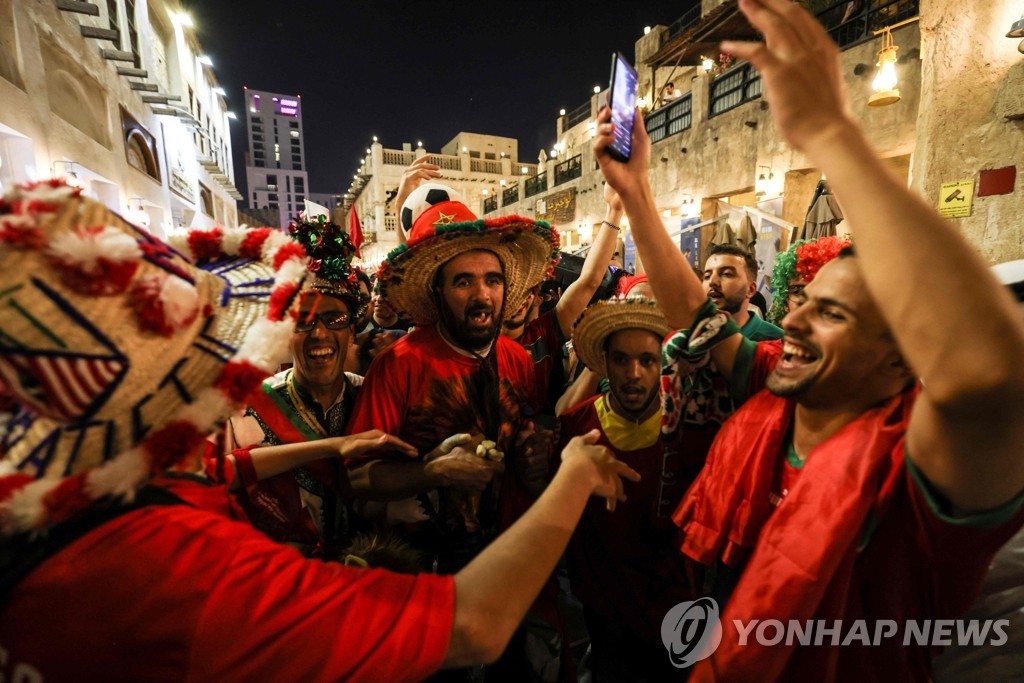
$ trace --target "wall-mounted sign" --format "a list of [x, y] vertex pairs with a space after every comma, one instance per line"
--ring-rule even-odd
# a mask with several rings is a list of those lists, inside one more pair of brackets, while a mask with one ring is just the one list
[[942, 183], [939, 195], [938, 210], [943, 217], [967, 217], [971, 215], [974, 190], [974, 180], [969, 178], [960, 180]]
[[536, 209], [537, 219], [547, 221], [556, 225], [562, 225], [570, 223], [575, 219], [575, 205], [576, 191], [574, 187], [551, 194], [536, 203]]

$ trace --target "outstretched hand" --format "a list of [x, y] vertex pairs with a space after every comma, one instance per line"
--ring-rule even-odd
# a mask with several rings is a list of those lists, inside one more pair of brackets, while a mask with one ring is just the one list
[[849, 114], [846, 87], [841, 74], [840, 51], [822, 25], [800, 5], [789, 0], [740, 0], [739, 7], [755, 28], [765, 36], [765, 43], [726, 41], [721, 44], [722, 51], [747, 60], [758, 70], [773, 117], [783, 136], [792, 147], [813, 157], [816, 151], [825, 152], [820, 142], [855, 124]]
[[587, 462], [592, 468], [592, 494], [606, 498], [606, 503], [608, 511], [614, 511], [618, 501], [626, 501], [622, 480], [623, 477], [635, 482], [640, 481], [640, 474], [624, 463], [616, 459], [608, 447], [596, 445], [601, 432], [595, 429], [583, 435], [572, 438], [563, 450], [561, 455], [563, 463], [578, 459]]
[[356, 458], [370, 451], [382, 450], [393, 451], [414, 458], [418, 453], [416, 448], [395, 436], [384, 432], [378, 429], [374, 429], [343, 437], [335, 437], [338, 455], [342, 458], [347, 459]]

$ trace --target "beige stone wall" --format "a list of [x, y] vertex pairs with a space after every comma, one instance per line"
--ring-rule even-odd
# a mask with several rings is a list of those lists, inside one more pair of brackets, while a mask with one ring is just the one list
[[1020, 17], [1021, 3], [1009, 0], [970, 3], [970, 12], [965, 12], [965, 4], [954, 0], [922, 0], [922, 99], [918, 130], [919, 136], [912, 167], [912, 186], [933, 206], [937, 204], [941, 182], [973, 177], [977, 183], [981, 170], [1012, 166], [1019, 167], [1015, 188], [1012, 194], [974, 198], [972, 217], [951, 219], [988, 260], [995, 262], [1024, 258], [1024, 199], [1020, 163], [1024, 156], [1024, 120], [1007, 120], [1006, 116], [1024, 116], [1024, 56], [1017, 51], [1018, 40], [1004, 37], [1012, 22]]
[[[76, 171], [103, 203], [121, 213], [127, 213], [130, 204], [141, 198], [150, 218], [150, 228], [159, 234], [175, 213], [186, 218], [186, 225], [212, 224], [215, 218], [228, 225], [237, 225], [236, 202], [199, 163], [193, 135], [175, 117], [157, 116], [137, 91], [131, 89], [128, 79], [115, 73], [117, 66], [132, 66], [127, 62], [112, 62], [101, 57], [100, 48], [115, 48], [111, 42], [82, 37], [79, 25], [109, 28], [105, 2], [99, 17], [59, 11], [54, 2], [0, 0], [0, 153], [6, 163], [0, 175], [8, 183], [48, 177], [65, 172], [68, 166], [54, 164], [66, 160], [78, 162]], [[155, 70], [148, 80], [160, 79], [162, 92], [167, 93], [166, 82], [191, 84], [203, 103], [203, 115], [211, 115], [211, 129], [227, 146], [225, 173], [233, 178], [226, 123], [212, 113], [210, 83], [192, 63], [169, 62], [167, 57], [185, 53], [182, 40], [154, 51], [153, 36], [166, 31], [165, 25], [156, 30], [149, 24], [149, 12], [161, 13], [158, 21], [168, 24], [167, 13], [181, 10], [178, 0], [137, 2], [143, 68], [149, 68], [152, 60]], [[161, 179], [157, 181], [127, 162], [121, 115], [122, 107], [154, 137]], [[193, 202], [169, 191], [170, 167], [180, 163], [195, 186]], [[199, 182], [211, 189], [215, 216], [204, 216], [199, 206]], [[119, 3], [123, 28], [124, 3]], [[187, 108], [187, 94], [182, 101]]]

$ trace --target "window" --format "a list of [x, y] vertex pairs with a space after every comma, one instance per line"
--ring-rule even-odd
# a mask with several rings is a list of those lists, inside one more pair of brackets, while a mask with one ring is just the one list
[[213, 199], [211, 190], [201, 182], [199, 182], [200, 193], [200, 203], [199, 201], [200, 208], [205, 215], [213, 217]]
[[273, 203], [269, 203], [267, 208], [274, 210], [278, 210], [279, 208], [278, 204], [275, 202], [271, 202]]
[[478, 159], [482, 156], [481, 155], [479, 151], [469, 151], [469, 156], [474, 159]]
[[304, 179], [300, 177], [295, 177], [295, 190], [300, 192], [304, 190]]
[[296, 121], [289, 121], [289, 127], [297, 129], [298, 127], [298, 122]]
[[131, 166], [146, 174], [154, 180], [160, 183], [161, 179], [159, 164], [158, 149], [154, 138], [128, 111], [121, 107], [122, 130], [124, 136], [126, 159]]
[[279, 198], [278, 194], [276, 193], [271, 193], [269, 194], [268, 195], [268, 201], [277, 202]]
[[484, 153], [484, 158], [488, 160], [496, 160], [496, 156], [495, 153], [491, 152], [488, 152]]
[[295, 139], [299, 139], [299, 132], [296, 130], [291, 130], [290, 132], [290, 136]]

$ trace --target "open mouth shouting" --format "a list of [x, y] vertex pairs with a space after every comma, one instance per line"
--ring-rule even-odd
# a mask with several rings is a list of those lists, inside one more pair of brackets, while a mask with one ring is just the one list
[[493, 323], [493, 315], [494, 311], [493, 307], [487, 306], [478, 306], [467, 310], [466, 315], [467, 322], [471, 328], [484, 329], [489, 328]]

